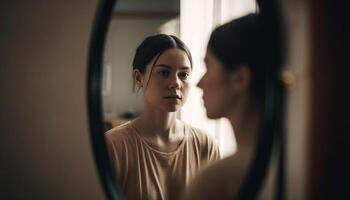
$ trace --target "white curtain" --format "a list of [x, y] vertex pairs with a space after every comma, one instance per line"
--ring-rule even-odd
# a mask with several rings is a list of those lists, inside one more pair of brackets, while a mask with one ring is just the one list
[[[180, 13], [180, 37], [189, 47], [192, 53], [194, 66], [191, 78], [192, 85], [196, 85], [204, 73], [205, 72], [204, 59], [207, 43], [211, 32], [215, 27], [224, 23], [230, 20], [251, 12], [255, 12], [256, 8], [254, 0], [181, 0]], [[202, 100], [202, 91], [198, 88], [194, 86], [190, 91], [190, 92], [187, 102], [180, 112], [181, 119], [194, 126], [204, 130], [216, 138], [219, 145], [221, 156], [225, 157], [234, 153], [237, 147], [233, 131], [229, 122], [225, 119], [211, 120], [206, 117], [206, 112]]]

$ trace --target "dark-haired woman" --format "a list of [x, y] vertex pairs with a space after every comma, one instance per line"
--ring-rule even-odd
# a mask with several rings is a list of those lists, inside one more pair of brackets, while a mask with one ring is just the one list
[[188, 80], [192, 70], [192, 61], [190, 52], [184, 43], [174, 35], [158, 34], [146, 38], [137, 49], [133, 63], [133, 75], [136, 87], [142, 90], [144, 95], [144, 110], [136, 119], [106, 132], [107, 143], [117, 177], [126, 199], [179, 199], [179, 196], [191, 180], [198, 172], [202, 168], [209, 163], [219, 159], [219, 152], [216, 143], [204, 132], [181, 121], [176, 118], [176, 113], [186, 101], [190, 86]]
[[230, 122], [236, 133], [237, 147], [237, 152], [233, 155], [222, 160], [209, 167], [199, 174], [190, 185], [187, 191], [184, 199], [189, 200], [219, 199], [222, 200], [235, 198], [249, 168], [249, 164], [252, 158], [254, 148], [258, 129], [264, 91], [264, 72], [268, 57], [264, 56], [262, 35], [258, 14], [250, 14], [227, 23], [215, 29], [211, 35], [207, 48], [205, 60], [207, 71], [197, 85], [203, 90], [203, 96], [204, 104], [206, 108], [207, 116], [212, 119], [217, 119], [223, 117], [227, 118]]

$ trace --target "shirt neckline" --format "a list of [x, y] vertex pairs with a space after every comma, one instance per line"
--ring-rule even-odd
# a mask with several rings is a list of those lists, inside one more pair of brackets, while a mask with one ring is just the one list
[[186, 142], [187, 140], [187, 130], [186, 125], [182, 122], [184, 126], [183, 125], [184, 137], [178, 145], [176, 149], [174, 151], [170, 152], [164, 152], [159, 150], [155, 148], [141, 136], [136, 128], [132, 125], [131, 121], [129, 121], [128, 124], [128, 126], [132, 129], [136, 136], [146, 147], [152, 151], [165, 156], [172, 156], [176, 154], [180, 151]]

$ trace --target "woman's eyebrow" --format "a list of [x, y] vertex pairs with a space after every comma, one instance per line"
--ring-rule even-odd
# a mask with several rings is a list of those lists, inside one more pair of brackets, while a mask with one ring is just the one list
[[157, 67], [162, 67], [171, 69], [172, 67], [170, 65], [162, 64], [158, 64], [154, 66]]
[[[158, 64], [154, 66], [157, 67], [162, 67], [170, 69], [174, 68], [169, 65], [163, 64]], [[191, 68], [187, 66], [184, 66], [179, 69], [186, 69], [190, 70]]]

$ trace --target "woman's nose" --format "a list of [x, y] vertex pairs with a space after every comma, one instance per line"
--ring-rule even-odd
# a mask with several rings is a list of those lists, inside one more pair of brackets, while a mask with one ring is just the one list
[[170, 78], [170, 82], [169, 87], [170, 89], [174, 89], [172, 88], [176, 89], [180, 88], [180, 81], [179, 77], [175, 76], [174, 76]]
[[202, 89], [202, 82], [203, 76], [198, 82], [196, 86], [201, 89]]

